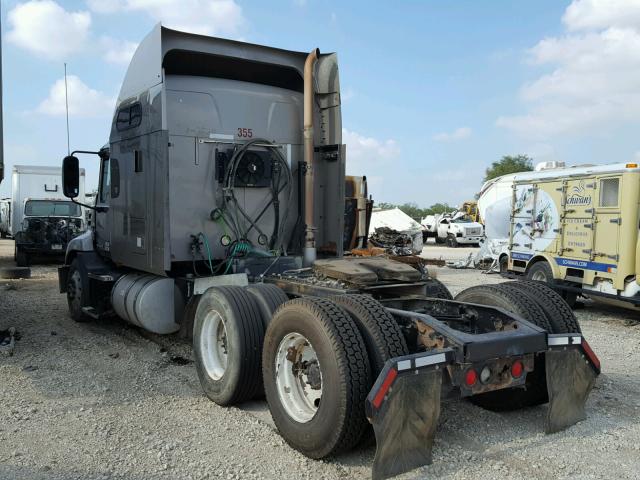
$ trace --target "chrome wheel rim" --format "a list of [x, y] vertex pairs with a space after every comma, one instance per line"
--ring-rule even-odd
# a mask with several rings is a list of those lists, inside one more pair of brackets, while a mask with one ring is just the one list
[[202, 333], [200, 337], [200, 349], [204, 367], [208, 375], [215, 380], [222, 378], [226, 370], [228, 362], [228, 349], [226, 327], [223, 319], [219, 312], [215, 310], [209, 310], [205, 316], [202, 325]]
[[542, 282], [547, 282], [547, 277], [545, 273], [541, 271], [535, 271], [532, 276], [532, 280]]
[[285, 336], [280, 343], [277, 352], [275, 362], [276, 384], [280, 400], [287, 414], [295, 421], [301, 423], [306, 423], [313, 419], [320, 405], [322, 394], [322, 373], [316, 352], [309, 340], [301, 334], [294, 332]]
[[69, 304], [72, 308], [76, 310], [80, 310], [81, 306], [82, 290], [82, 284], [80, 272], [76, 269], [71, 276], [68, 283], [67, 288], [67, 295]]

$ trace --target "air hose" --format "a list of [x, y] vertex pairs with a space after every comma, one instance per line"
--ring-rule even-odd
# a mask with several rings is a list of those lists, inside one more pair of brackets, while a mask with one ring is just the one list
[[[223, 182], [222, 211], [225, 222], [231, 227], [237, 239], [247, 239], [249, 232], [254, 228], [259, 236], [263, 236], [268, 239], [268, 246], [270, 250], [282, 248], [284, 231], [288, 215], [293, 189], [293, 184], [291, 171], [287, 162], [278, 148], [271, 142], [265, 139], [255, 139], [241, 146], [233, 155], [229, 163]], [[235, 179], [240, 162], [250, 147], [257, 144], [267, 145], [276, 163], [273, 168], [272, 189], [272, 199], [270, 203], [274, 209], [274, 228], [270, 238], [258, 227], [258, 222], [266, 208], [255, 218], [251, 218], [239, 203], [236, 194]], [[288, 193], [285, 207], [281, 217], [279, 195], [288, 186]], [[285, 181], [281, 186], [282, 172], [285, 172]], [[248, 227], [242, 228], [244, 222], [248, 222]]]
[[213, 275], [214, 271], [212, 263], [212, 258], [211, 251], [207, 237], [201, 232], [199, 232], [198, 235], [199, 238], [202, 238], [204, 244], [207, 252], [208, 266]]

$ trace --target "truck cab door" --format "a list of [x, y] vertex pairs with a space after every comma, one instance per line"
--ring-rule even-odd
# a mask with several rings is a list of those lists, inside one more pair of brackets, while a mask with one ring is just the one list
[[95, 206], [99, 208], [94, 213], [95, 237], [96, 249], [105, 256], [110, 257], [111, 233], [112, 212], [110, 211], [112, 167], [110, 158], [104, 158], [101, 162], [99, 188], [97, 193]]

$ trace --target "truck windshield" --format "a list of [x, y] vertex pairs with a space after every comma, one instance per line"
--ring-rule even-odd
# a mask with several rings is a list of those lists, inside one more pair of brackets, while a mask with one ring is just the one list
[[452, 223], [472, 223], [472, 222], [471, 218], [467, 216], [462, 216], [464, 217], [459, 217], [453, 220], [452, 219]]
[[25, 205], [25, 216], [70, 216], [77, 217], [81, 215], [80, 206], [69, 201], [35, 200], [28, 200]]

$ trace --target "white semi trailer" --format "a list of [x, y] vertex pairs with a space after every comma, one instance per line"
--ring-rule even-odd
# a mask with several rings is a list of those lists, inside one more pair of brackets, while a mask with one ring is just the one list
[[[15, 260], [19, 266], [27, 266], [34, 255], [64, 255], [68, 242], [86, 229], [86, 224], [82, 207], [70, 201], [63, 195], [61, 167], [15, 165], [12, 174], [12, 194], [8, 230], [15, 240]], [[84, 184], [85, 172], [80, 170], [80, 196], [84, 198]]]

